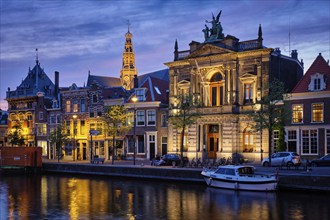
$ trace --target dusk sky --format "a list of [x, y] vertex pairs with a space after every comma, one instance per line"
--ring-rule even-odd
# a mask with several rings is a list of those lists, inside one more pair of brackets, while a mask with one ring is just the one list
[[54, 71], [60, 71], [60, 87], [69, 86], [75, 83], [79, 86], [83, 86], [87, 82], [88, 70], [93, 75], [97, 75], [119, 77], [125, 40], [125, 34], [128, 28], [127, 19], [131, 22], [130, 31], [133, 35], [133, 46], [135, 54], [137, 71], [139, 75], [167, 68], [163, 63], [173, 61], [174, 43], [178, 39], [179, 50], [187, 50], [191, 41], [204, 42], [203, 30], [206, 20], [212, 20], [212, 12], [216, 15], [222, 10], [220, 19], [223, 29], [223, 33], [235, 36], [242, 41], [256, 39], [260, 23], [263, 31], [264, 46], [271, 48], [279, 47], [284, 55], [289, 55], [289, 50], [298, 49], [298, 58], [304, 60], [305, 72], [320, 52], [327, 61], [330, 56], [330, 1], [326, 0], [322, 1], [300, 0], [295, 1], [265, 0], [245, 1], [231, 0], [206, 1], [192, 0], [111, 0], [13, 0], [0, 0], [0, 44], [0, 108], [7, 110], [7, 104], [5, 100], [7, 88], [15, 89], [27, 75], [29, 67], [34, 68], [36, 56], [35, 48], [38, 48], [38, 55], [41, 65], [50, 79], [54, 82]]

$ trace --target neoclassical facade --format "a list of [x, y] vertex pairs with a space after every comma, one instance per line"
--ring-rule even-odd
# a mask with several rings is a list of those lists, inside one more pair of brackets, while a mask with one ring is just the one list
[[[181, 94], [190, 94], [199, 100], [200, 105], [197, 109], [202, 116], [184, 132], [184, 155], [191, 159], [201, 157], [204, 148], [209, 159], [233, 156], [234, 153], [238, 153], [252, 161], [258, 161], [263, 156], [268, 155], [268, 131], [257, 132], [251, 129], [253, 122], [248, 114], [261, 108], [255, 103], [268, 93], [268, 83], [275, 78], [285, 81], [285, 85], [289, 90], [301, 78], [303, 70], [302, 63], [297, 60], [297, 51], [292, 51], [292, 57], [283, 56], [278, 49], [265, 48], [262, 44], [262, 33], [261, 26], [259, 26], [258, 39], [240, 42], [236, 37], [220, 34], [211, 38], [205, 35], [205, 43], [191, 42], [189, 50], [179, 51], [177, 41], [175, 44], [174, 61], [166, 63], [169, 68], [170, 79], [169, 96], [170, 109], [175, 107], [177, 102], [176, 97]], [[169, 151], [180, 152], [181, 132], [169, 124], [168, 145], [172, 147]]]

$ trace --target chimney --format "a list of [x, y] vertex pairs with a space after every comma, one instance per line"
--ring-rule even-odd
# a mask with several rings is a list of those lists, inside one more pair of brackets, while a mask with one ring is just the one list
[[275, 51], [273, 51], [279, 55], [281, 54], [281, 52], [280, 48], [275, 48]]
[[138, 88], [138, 80], [137, 75], [134, 75], [134, 88]]
[[291, 58], [298, 60], [298, 55], [297, 50], [292, 50], [291, 54]]
[[57, 97], [59, 92], [59, 72], [57, 71], [55, 71], [55, 97]]

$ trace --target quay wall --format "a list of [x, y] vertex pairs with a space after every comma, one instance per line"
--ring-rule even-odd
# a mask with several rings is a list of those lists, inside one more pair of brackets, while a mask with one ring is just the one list
[[[201, 183], [205, 184], [201, 174], [202, 168], [183, 168], [144, 166], [126, 166], [114, 165], [92, 164], [81, 164], [59, 163], [43, 163], [42, 169], [44, 173], [64, 173], [81, 174], [100, 175], [118, 177], [152, 179], [174, 181], [183, 181]], [[279, 172], [279, 180], [278, 185], [279, 189], [300, 190], [319, 191], [330, 192], [330, 172], [329, 175], [323, 173], [319, 174], [315, 173], [298, 173], [292, 170], [293, 171]]]

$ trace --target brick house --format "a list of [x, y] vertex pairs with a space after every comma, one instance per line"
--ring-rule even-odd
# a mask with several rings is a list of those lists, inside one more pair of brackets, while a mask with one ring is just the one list
[[296, 152], [302, 156], [308, 158], [312, 158], [330, 153], [330, 74], [329, 62], [325, 61], [321, 54], [319, 54], [303, 77], [289, 94], [286, 100], [291, 112], [292, 112], [290, 120], [286, 124], [285, 128], [286, 132], [286, 139], [288, 150]]

